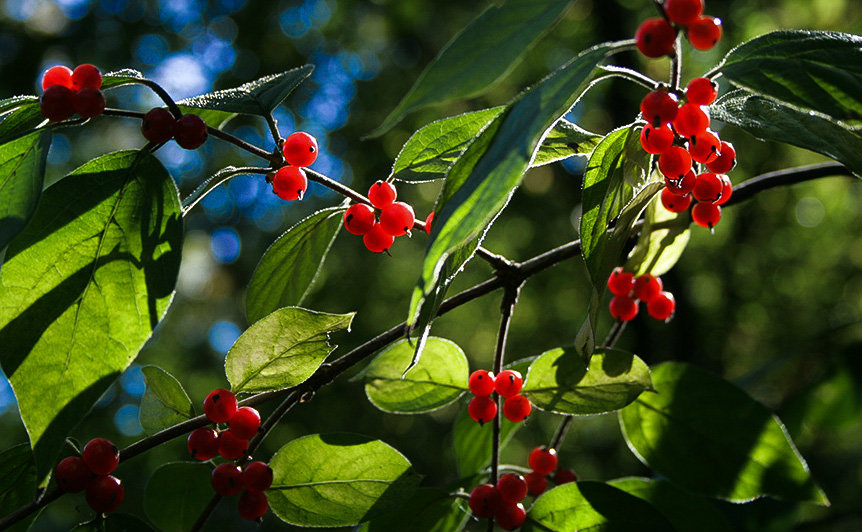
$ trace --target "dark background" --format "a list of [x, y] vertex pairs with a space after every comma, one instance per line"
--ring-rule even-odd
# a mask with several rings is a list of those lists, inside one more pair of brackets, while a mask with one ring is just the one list
[[[360, 140], [381, 122], [444, 44], [484, 8], [487, 2], [307, 0], [303, 2], [170, 0], [142, 2], [126, 0], [0, 1], [0, 95], [35, 94], [45, 67], [93, 62], [104, 71], [132, 67], [159, 81], [178, 99], [312, 62], [318, 68], [277, 114], [283, 136], [298, 128], [316, 134], [323, 152], [314, 168], [363, 192], [375, 180], [386, 176], [402, 144], [414, 130], [435, 119], [503, 103], [582, 50], [598, 42], [630, 38], [641, 20], [655, 13], [649, 0], [576, 1], [554, 28], [504, 80], [478, 99], [417, 111], [380, 139]], [[831, 178], [768, 192], [726, 211], [714, 234], [696, 227], [682, 261], [662, 280], [677, 298], [677, 318], [665, 325], [641, 316], [628, 327], [619, 345], [653, 363], [679, 359], [714, 371], [737, 383], [777, 412], [833, 504], [830, 510], [766, 500], [722, 507], [740, 530], [859, 530], [862, 477], [862, 361], [862, 186], [848, 178]], [[142, 437], [136, 411], [143, 388], [140, 365], [157, 364], [178, 377], [197, 404], [213, 388], [226, 385], [222, 369], [224, 354], [247, 323], [243, 310], [244, 287], [263, 251], [282, 231], [315, 210], [340, 200], [314, 183], [304, 201], [287, 203], [275, 198], [259, 177], [240, 177], [213, 193], [187, 217], [184, 258], [177, 295], [165, 321], [130, 369], [101, 400], [72, 436], [84, 441], [102, 435], [124, 446]], [[350, 431], [381, 438], [407, 455], [429, 485], [443, 486], [456, 478], [451, 441], [452, 420], [465, 401], [425, 416], [383, 415], [365, 400], [362, 386], [342, 378], [290, 413], [257, 454], [264, 461], [285, 442], [311, 432]], [[367, 253], [359, 239], [342, 231], [304, 307], [331, 312], [358, 311], [351, 333], [334, 337], [341, 353], [404, 319], [425, 246], [424, 234], [397, 240], [390, 257]], [[484, 242], [488, 249], [520, 261], [578, 236], [580, 164], [572, 161], [532, 170]], [[725, 37], [712, 52], [686, 52], [684, 80], [709, 70], [734, 44], [780, 27], [862, 32], [862, 11], [851, 0], [708, 1], [707, 13], [724, 19]], [[510, 331], [508, 361], [571, 343], [585, 314], [587, 282], [582, 260], [571, 260], [530, 280], [524, 288]], [[560, 452], [561, 462], [591, 481], [649, 473], [625, 447], [615, 414], [577, 419]], [[144, 145], [135, 120], [101, 117], [85, 128], [56, 135], [50, 158], [49, 177], [52, 181], [97, 154]], [[491, 366], [501, 294], [495, 293], [438, 319], [432, 333], [455, 341], [468, 353], [472, 369]], [[604, 132], [632, 121], [645, 90], [622, 80], [601, 85], [579, 103], [570, 117], [588, 129]], [[222, 166], [258, 163], [230, 146], [211, 138], [201, 150], [188, 153], [170, 142], [159, 154], [185, 194]], [[823, 160], [820, 156], [791, 147], [758, 141], [731, 127], [723, 127], [721, 137], [736, 144], [740, 163], [730, 176], [736, 184], [762, 172]], [[119, 467], [128, 492], [123, 511], [141, 513], [141, 496], [149, 473], [164, 462], [187, 459], [184, 439], [178, 439]], [[502, 455], [505, 462], [524, 465], [530, 447], [548, 441], [560, 418], [537, 412]], [[68, 496], [42, 513], [33, 530], [57, 530], [89, 517], [81, 498]], [[0, 380], [0, 449], [26, 440], [8, 384]], [[439, 184], [399, 185], [399, 195], [412, 203], [420, 219], [431, 210]], [[145, 110], [158, 103], [149, 93], [135, 87], [110, 92], [109, 106]], [[227, 130], [270, 150], [262, 122], [240, 119]], [[641, 67], [658, 79], [667, 76], [668, 60], [645, 61], [629, 53], [617, 57], [618, 64]], [[254, 530], [254, 524], [239, 522], [231, 503], [223, 503], [211, 522], [231, 530]], [[492, 272], [483, 261], [472, 262], [450, 293], [486, 279]], [[264, 530], [288, 529], [270, 513], [265, 519]], [[602, 335], [610, 322], [603, 311]]]

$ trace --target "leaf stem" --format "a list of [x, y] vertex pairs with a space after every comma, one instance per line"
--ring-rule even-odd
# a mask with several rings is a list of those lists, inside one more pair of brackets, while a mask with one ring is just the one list
[[213, 190], [223, 183], [238, 175], [249, 174], [266, 174], [270, 172], [271, 168], [255, 167], [241, 167], [228, 170], [228, 167], [210, 177], [202, 183], [190, 194], [186, 198], [182, 200], [182, 215], [185, 216], [192, 208], [209, 194]]
[[642, 86], [650, 90], [655, 90], [660, 84], [659, 82], [635, 70], [623, 67], [612, 65], [606, 65], [604, 66], [600, 66], [600, 70], [608, 73], [616, 77], [620, 77], [629, 80]]

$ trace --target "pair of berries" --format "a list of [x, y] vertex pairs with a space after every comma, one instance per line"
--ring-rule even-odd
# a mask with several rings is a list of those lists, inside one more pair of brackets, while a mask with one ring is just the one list
[[532, 471], [524, 476], [528, 489], [528, 493], [532, 496], [536, 497], [542, 494], [546, 490], [548, 482], [548, 476], [555, 471], [554, 482], [558, 485], [576, 481], [577, 477], [573, 470], [565, 468], [557, 469], [558, 463], [557, 453], [555, 449], [542, 446], [533, 449], [530, 454], [528, 459], [528, 463]]
[[98, 68], [91, 64], [82, 64], [72, 70], [65, 66], [59, 65], [49, 68], [43, 76], [42, 81], [43, 94], [40, 100], [40, 106], [42, 114], [51, 121], [56, 122], [64, 121], [76, 113], [82, 118], [87, 119], [101, 115], [106, 106], [105, 97], [100, 89], [102, 84], [102, 77]]
[[55, 470], [55, 477], [60, 488], [66, 493], [75, 493], [86, 490], [86, 501], [93, 510], [100, 513], [109, 513], [114, 511], [123, 501], [125, 494], [122, 482], [111, 474], [119, 464], [119, 449], [109, 440], [102, 438], [95, 438], [86, 444], [80, 457], [76, 456], [67, 457], [60, 461]]
[[469, 500], [469, 505], [473, 514], [479, 518], [494, 518], [497, 524], [507, 530], [513, 530], [520, 527], [526, 519], [526, 511], [521, 501], [527, 496], [527, 484], [523, 476], [513, 473], [509, 473], [501, 476], [495, 485], [490, 483], [479, 485], [472, 490]]
[[[405, 202], [396, 202], [397, 192], [393, 184], [387, 181], [377, 180], [369, 189], [368, 198], [371, 205], [360, 203], [352, 204], [344, 214], [343, 222], [347, 231], [354, 235], [363, 236], [363, 242], [367, 249], [376, 253], [386, 252], [393, 244], [396, 237], [406, 235], [410, 236], [415, 223], [415, 215], [412, 207]], [[426, 219], [425, 230], [430, 231], [430, 222], [433, 217], [433, 213]]]
[[193, 114], [182, 115], [178, 120], [166, 108], [153, 108], [145, 114], [141, 124], [141, 130], [144, 137], [150, 142], [159, 144], [167, 142], [173, 138], [181, 148], [190, 150], [197, 149], [207, 140], [208, 135], [206, 122], [198, 116]]
[[202, 427], [192, 431], [187, 440], [187, 446], [193, 458], [204, 461], [212, 459], [218, 454], [228, 460], [236, 460], [246, 453], [249, 441], [258, 431], [261, 421], [260, 416], [256, 409], [249, 407], [238, 407], [235, 395], [230, 391], [223, 389], [218, 389], [211, 392], [204, 401], [204, 411], [208, 419], [215, 423], [228, 423], [229, 429], [222, 431], [217, 431], [209, 427]]
[[642, 54], [651, 58], [674, 55], [674, 44], [679, 29], [684, 27], [686, 36], [694, 48], [701, 50], [708, 50], [715, 46], [722, 36], [722, 27], [720, 18], [703, 16], [704, 7], [704, 0], [665, 0], [663, 7], [666, 18], [649, 18], [639, 26], [635, 36], [636, 45]]
[[271, 486], [273, 479], [273, 471], [266, 463], [259, 461], [249, 463], [243, 470], [233, 463], [223, 463], [214, 468], [211, 477], [211, 485], [217, 494], [224, 497], [230, 497], [244, 491], [238, 503], [238, 513], [246, 520], [259, 520], [269, 510], [268, 501], [263, 492]]
[[281, 168], [272, 176], [271, 181], [274, 194], [286, 201], [301, 200], [308, 187], [307, 174], [300, 168], [309, 166], [314, 163], [317, 158], [319, 150], [317, 140], [306, 132], [294, 132], [285, 139], [281, 148], [287, 165]]
[[512, 422], [521, 422], [529, 416], [532, 410], [532, 406], [529, 399], [520, 394], [523, 383], [522, 374], [513, 370], [503, 370], [496, 377], [491, 373], [485, 370], [476, 370], [470, 375], [468, 384], [470, 390], [475, 396], [468, 405], [468, 413], [473, 420], [481, 424], [488, 422], [494, 419], [498, 411], [497, 402], [489, 396], [494, 392], [505, 399], [503, 407], [503, 415]]
[[608, 279], [607, 284], [609, 290], [614, 296], [609, 304], [610, 312], [613, 317], [622, 321], [631, 321], [638, 313], [638, 301], [646, 302], [649, 315], [660, 321], [667, 321], [672, 317], [675, 310], [675, 299], [670, 292], [664, 291], [660, 278], [649, 274], [645, 274], [635, 278], [631, 272], [625, 272], [620, 266], [613, 270]]

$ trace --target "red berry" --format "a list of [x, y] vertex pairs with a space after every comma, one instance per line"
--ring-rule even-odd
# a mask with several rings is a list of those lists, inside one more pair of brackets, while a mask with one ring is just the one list
[[59, 462], [55, 469], [55, 477], [58, 485], [64, 492], [71, 493], [76, 493], [84, 490], [89, 482], [95, 477], [90, 469], [80, 457], [73, 456], [65, 458]]
[[378, 180], [370, 187], [368, 194], [369, 200], [374, 207], [381, 209], [393, 203], [397, 196], [397, 192], [394, 186], [389, 182]]
[[531, 496], [536, 497], [542, 494], [545, 490], [548, 482], [545, 475], [534, 471], [524, 476], [528, 487], [528, 492]]
[[659, 157], [659, 169], [666, 177], [672, 180], [681, 180], [691, 171], [692, 165], [691, 155], [683, 148], [679, 146], [672, 146], [669, 150], [663, 153]]
[[509, 473], [501, 476], [497, 481], [496, 488], [500, 495], [501, 499], [505, 502], [515, 503], [520, 501], [527, 495], [527, 483], [522, 475], [513, 473]]
[[719, 221], [721, 217], [721, 207], [712, 203], [697, 203], [692, 210], [692, 218], [695, 223], [705, 228], [712, 229]]
[[192, 114], [185, 114], [177, 122], [174, 137], [178, 145], [185, 149], [192, 150], [201, 146], [206, 140], [208, 135], [206, 123], [199, 116]]
[[220, 433], [218, 439], [218, 451], [221, 456], [228, 460], [235, 460], [245, 454], [248, 448], [248, 440], [237, 436], [232, 430], [227, 430]]
[[688, 84], [685, 92], [687, 101], [696, 105], [708, 105], [714, 102], [718, 94], [718, 84], [714, 81], [707, 78], [699, 77], [691, 80]]
[[505, 397], [511, 397], [517, 394], [521, 391], [523, 380], [521, 374], [517, 371], [508, 369], [500, 372], [495, 379], [495, 389], [500, 396]]
[[694, 48], [701, 50], [709, 50], [721, 39], [722, 33], [721, 19], [713, 17], [700, 17], [689, 25], [687, 33], [688, 38]]
[[471, 492], [469, 500], [469, 505], [473, 514], [477, 517], [482, 518], [489, 518], [493, 516], [497, 508], [501, 505], [502, 501], [499, 493], [494, 485], [490, 484], [483, 484], [475, 487]]
[[238, 438], [248, 440], [256, 435], [261, 423], [261, 417], [257, 410], [251, 407], [244, 406], [239, 408], [233, 417], [230, 419], [229, 424], [230, 431]]
[[258, 460], [247, 465], [243, 471], [243, 482], [246, 487], [258, 491], [265, 491], [271, 486], [273, 479], [273, 470], [265, 463]]
[[351, 205], [345, 212], [344, 217], [344, 225], [347, 231], [355, 235], [363, 235], [371, 229], [375, 222], [375, 216], [374, 211], [370, 206], [360, 203]]
[[650, 18], [643, 22], [639, 27], [636, 33], [635, 38], [637, 47], [643, 55], [652, 58], [656, 58], [667, 55], [673, 55], [676, 33], [672, 26], [667, 21], [662, 18]]
[[695, 135], [690, 138], [689, 152], [693, 160], [700, 163], [706, 164], [713, 161], [718, 158], [721, 145], [721, 141], [719, 140], [718, 136], [709, 130], [706, 130]]
[[701, 15], [704, 9], [704, 0], [666, 0], [664, 5], [665, 11], [672, 22], [682, 26], [687, 26]]
[[736, 165], [736, 153], [732, 144], [722, 141], [719, 150], [719, 155], [712, 161], [707, 164], [708, 171], [719, 174], [725, 174], [732, 170]]
[[495, 380], [493, 374], [485, 370], [481, 369], [473, 372], [469, 378], [469, 389], [476, 397], [486, 397], [493, 393]]
[[622, 321], [630, 321], [638, 314], [638, 306], [636, 301], [630, 297], [626, 296], [616, 296], [611, 299], [609, 306], [611, 316]]
[[693, 103], [687, 103], [680, 107], [677, 116], [673, 122], [673, 127], [680, 136], [687, 137], [691, 137], [705, 131], [709, 125], [710, 119], [706, 108]]
[[211, 484], [216, 493], [224, 497], [230, 497], [240, 492], [244, 487], [242, 476], [242, 472], [239, 467], [232, 463], [222, 463], [214, 468], [211, 475]]
[[117, 509], [124, 499], [125, 495], [125, 491], [120, 480], [114, 476], [108, 475], [98, 477], [88, 484], [86, 491], [86, 500], [89, 506], [98, 513], [110, 513]]
[[630, 272], [624, 272], [622, 267], [616, 267], [611, 273], [607, 282], [607, 286], [611, 293], [618, 296], [624, 296], [628, 295], [633, 287], [634, 275]]
[[316, 139], [307, 133], [303, 132], [295, 132], [287, 137], [284, 142], [283, 149], [283, 154], [287, 163], [292, 166], [303, 167], [307, 167], [314, 163], [318, 155], [318, 144]]
[[119, 449], [109, 440], [102, 438], [96, 438], [89, 441], [82, 450], [82, 459], [92, 472], [97, 475], [106, 475], [114, 471], [119, 463]]
[[672, 179], [668, 177], [665, 177], [665, 183], [667, 187], [673, 194], [682, 196], [690, 193], [693, 189], [696, 182], [696, 176], [692, 170], [689, 170], [689, 172], [679, 179]]
[[556, 473], [554, 479], [556, 484], [559, 485], [577, 481], [577, 476], [573, 470], [565, 468], [560, 468]]
[[201, 427], [191, 432], [187, 440], [187, 446], [190, 453], [193, 458], [203, 461], [211, 459], [218, 454], [218, 433], [210, 427]]
[[653, 154], [660, 154], [665, 152], [671, 148], [674, 138], [674, 133], [666, 124], [659, 127], [654, 127], [648, 123], [641, 131], [640, 140], [642, 148], [647, 152]]
[[205, 399], [203, 406], [205, 414], [209, 420], [215, 423], [225, 423], [229, 421], [237, 411], [237, 401], [235, 396], [231, 391], [224, 389], [216, 389], [209, 393]]
[[301, 200], [307, 190], [308, 184], [307, 176], [303, 170], [298, 167], [292, 166], [284, 166], [278, 170], [273, 178], [272, 184], [274, 193], [282, 199], [288, 201]]
[[724, 185], [720, 177], [716, 173], [707, 172], [698, 175], [692, 194], [697, 201], [708, 203], [714, 203], [721, 199], [721, 196]]
[[510, 397], [506, 397], [503, 407], [503, 415], [509, 420], [516, 423], [525, 420], [530, 414], [532, 410], [531, 402], [525, 397], [521, 395], [514, 395]]
[[649, 315], [655, 319], [661, 321], [666, 321], [673, 315], [675, 308], [675, 301], [673, 296], [670, 292], [662, 291], [647, 302], [647, 308]]
[[372, 227], [363, 237], [363, 242], [368, 250], [377, 253], [381, 253], [386, 251], [391, 247], [394, 242], [395, 237], [384, 230], [380, 223], [375, 222]]
[[90, 88], [99, 89], [102, 85], [102, 77], [98, 68], [91, 64], [82, 64], [75, 68], [71, 75], [71, 79], [73, 88], [79, 91], [84, 88]]
[[662, 290], [662, 284], [661, 279], [650, 274], [644, 274], [635, 279], [633, 291], [636, 298], [642, 301], [646, 302], [648, 301]]
[[677, 114], [679, 105], [676, 95], [669, 93], [667, 89], [663, 87], [648, 94], [641, 101], [640, 108], [643, 118], [653, 126], [657, 128], [663, 125], [673, 121]]
[[488, 396], [477, 396], [472, 399], [468, 406], [468, 413], [473, 420], [481, 424], [491, 421], [496, 416], [498, 408], [496, 402]]
[[174, 136], [177, 124], [177, 121], [171, 113], [165, 108], [154, 108], [147, 112], [142, 121], [141, 126], [141, 130], [144, 137], [149, 141], [155, 143], [163, 143], [168, 141]]
[[58, 122], [68, 119], [75, 111], [74, 103], [75, 99], [74, 92], [65, 86], [59, 85], [52, 85], [45, 90], [40, 99], [40, 106], [42, 114], [51, 121]]
[[526, 513], [523, 504], [510, 502], [506, 503], [504, 502], [495, 513], [496, 524], [507, 530], [513, 530], [522, 526], [526, 518]]
[[382, 208], [380, 216], [380, 226], [389, 234], [396, 237], [406, 234], [412, 229], [415, 220], [413, 208], [408, 204], [403, 202], [394, 202]]
[[540, 446], [533, 449], [530, 454], [528, 459], [528, 463], [531, 469], [535, 472], [544, 475], [548, 475], [556, 469], [558, 464], [558, 457], [555, 449], [544, 446]]
[[247, 520], [256, 521], [265, 515], [269, 507], [267, 498], [262, 492], [251, 489], [242, 494], [238, 504], [238, 512], [242, 518]]
[[76, 113], [83, 118], [88, 119], [101, 115], [105, 108], [106, 104], [105, 98], [101, 90], [91, 87], [84, 87], [75, 93], [73, 104]]
[[726, 203], [731, 198], [733, 191], [733, 186], [731, 181], [729, 177], [724, 174], [720, 174], [719, 177], [721, 180], [723, 185], [721, 195], [719, 200], [714, 203], [717, 205], [722, 205]]
[[691, 204], [691, 197], [688, 195], [680, 196], [673, 193], [669, 188], [662, 189], [661, 198], [662, 205], [669, 211], [675, 213], [680, 213], [686, 211]]
[[433, 221], [435, 212], [433, 211], [428, 214], [428, 215], [425, 220], [425, 230], [428, 235], [430, 235], [431, 229], [431, 225]]
[[42, 83], [42, 87], [43, 91], [48, 89], [49, 87], [59, 85], [71, 89], [73, 88], [72, 80], [71, 78], [73, 71], [69, 68], [62, 65], [57, 65], [50, 68], [43, 74]]

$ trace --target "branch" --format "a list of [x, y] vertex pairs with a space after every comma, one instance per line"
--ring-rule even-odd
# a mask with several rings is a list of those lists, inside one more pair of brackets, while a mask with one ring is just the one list
[[834, 162], [828, 162], [766, 173], [750, 179], [734, 187], [732, 196], [724, 206], [730, 206], [747, 200], [760, 192], [781, 186], [785, 186], [820, 178], [834, 176], [852, 176], [850, 170], [840, 163]]

